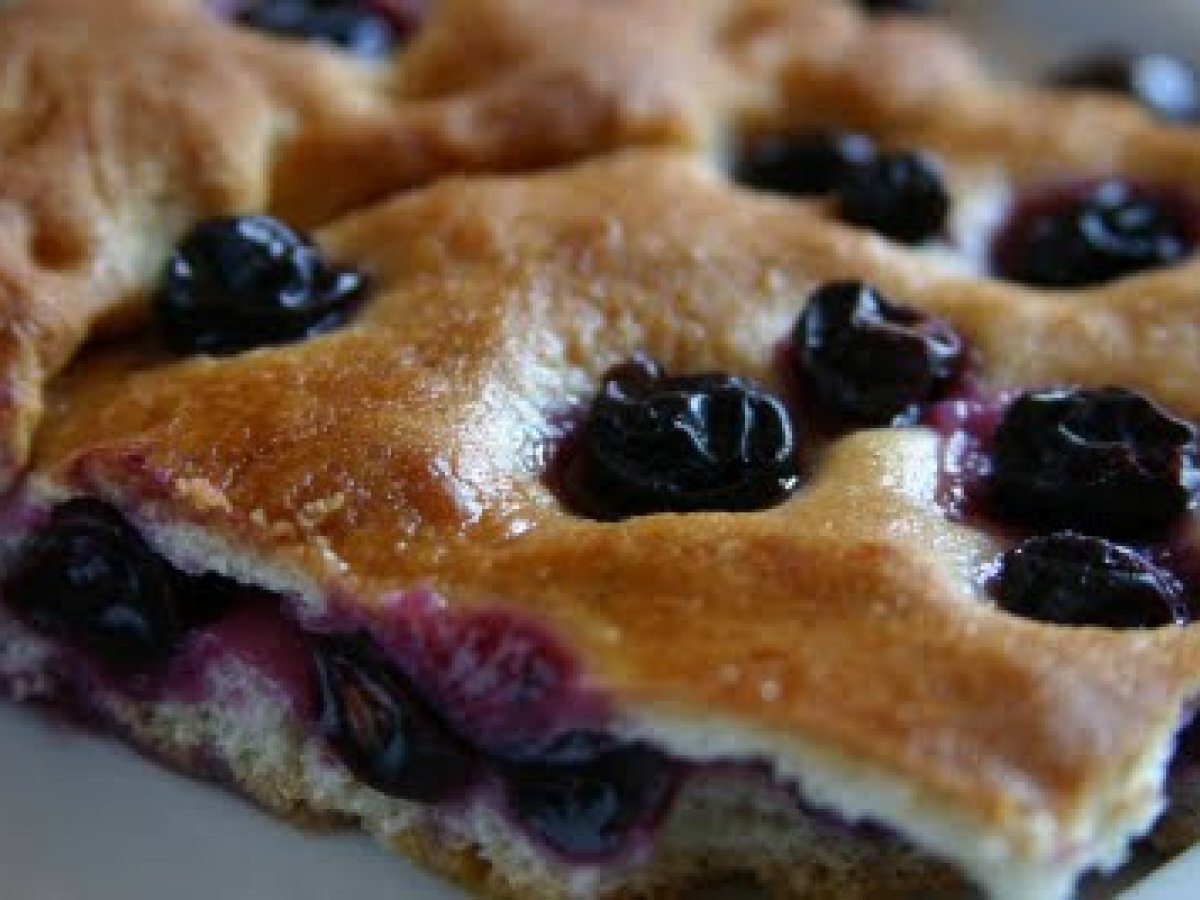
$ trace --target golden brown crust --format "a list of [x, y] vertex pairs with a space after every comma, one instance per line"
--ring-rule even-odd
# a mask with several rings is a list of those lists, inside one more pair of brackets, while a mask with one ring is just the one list
[[[1183, 703], [1200, 688], [1200, 628], [1131, 633], [1046, 627], [993, 612], [980, 591], [981, 568], [998, 549], [988, 536], [948, 522], [934, 501], [938, 441], [923, 430], [863, 432], [838, 441], [818, 457], [810, 484], [777, 510], [743, 515], [653, 516], [613, 525], [572, 517], [546, 487], [538, 450], [569, 404], [592, 394], [604, 369], [635, 351], [647, 351], [675, 371], [729, 370], [784, 387], [775, 349], [816, 281], [865, 276], [899, 299], [936, 309], [958, 324], [981, 351], [980, 375], [993, 386], [1077, 380], [1128, 383], [1195, 415], [1194, 308], [1185, 268], [1059, 298], [976, 280], [828, 220], [820, 208], [733, 190], [685, 156], [635, 153], [533, 179], [447, 183], [354, 218], [322, 236], [331, 253], [371, 271], [377, 292], [356, 325], [308, 343], [230, 358], [153, 365], [134, 353], [137, 372], [123, 382], [104, 370], [131, 364], [120, 353], [77, 368], [55, 396], [40, 446], [36, 476], [58, 492], [99, 492], [150, 524], [190, 521], [257, 559], [284, 560], [320, 585], [363, 606], [393, 590], [431, 586], [453, 607], [498, 603], [547, 623], [577, 652], [586, 670], [634, 715], [707, 717], [741, 733], [766, 735], [781, 754], [796, 740], [887, 773], [1032, 855], [1075, 852], [1154, 809], [1156, 756], [1168, 745]], [[1153, 330], [1153, 349], [1132, 339]]]
[[[413, 44], [390, 64], [365, 64], [322, 47], [266, 36], [217, 21], [200, 0], [30, 0], [5, 12], [0, 39], [0, 305], [5, 343], [0, 348], [0, 483], [24, 461], [46, 378], [56, 373], [98, 325], [121, 326], [140, 313], [142, 299], [177, 238], [196, 221], [221, 213], [269, 210], [302, 227], [448, 172], [530, 169], [633, 144], [709, 145], [729, 119], [775, 103], [779, 81], [792, 63], [804, 81], [824, 81], [851, 65], [854, 53], [888, 41], [842, 5], [825, 1], [627, 0], [603, 4], [574, 0], [546, 4], [512, 0], [440, 0]], [[921, 39], [947, 71], [970, 70], [966, 56], [950, 38], [927, 30]], [[838, 50], [795, 61], [835, 37]]]
[[[1192, 287], [1200, 262], [1070, 295], [1031, 291], [980, 278], [967, 265], [835, 224], [824, 207], [734, 190], [710, 166], [732, 129], [849, 125], [943, 155], [959, 203], [996, 185], [1116, 170], [1165, 181], [1200, 179], [1200, 142], [1116, 102], [1007, 93], [984, 85], [956, 44], [919, 24], [890, 19], [868, 25], [846, 6], [822, 2], [627, 0], [608, 3], [445, 0], [417, 43], [391, 68], [369, 68], [326, 51], [233, 30], [180, 3], [122, 0], [128, 18], [87, 0], [46, 0], [7, 14], [0, 36], [0, 84], [25, 105], [0, 120], [0, 302], [7, 317], [0, 354], [7, 473], [24, 460], [45, 379], [62, 367], [96, 326], [125, 327], [177, 236], [199, 217], [264, 208], [304, 223], [449, 171], [532, 168], [632, 143], [674, 143], [679, 151], [638, 151], [528, 179], [450, 181], [338, 223], [320, 236], [330, 254], [371, 273], [376, 293], [354, 325], [308, 343], [217, 360], [168, 361], [151, 345], [100, 352], [67, 372], [50, 394], [26, 495], [39, 504], [78, 492], [111, 498], [167, 549], [170, 529], [192, 523], [225, 555], [210, 559], [250, 579], [259, 563], [331, 598], [384, 616], [390, 592], [433, 588], [454, 608], [500, 605], [543, 622], [562, 638], [633, 723], [669, 744], [666, 720], [700, 720], [780, 758], [825, 753], [886, 777], [1035, 864], [1099, 857], [1153, 815], [1160, 764], [1184, 703], [1200, 689], [1200, 629], [1132, 633], [1053, 629], [996, 614], [980, 590], [981, 569], [999, 548], [988, 536], [948, 522], [934, 500], [938, 443], [921, 430], [858, 433], [816, 453], [810, 483], [781, 508], [753, 515], [652, 516], [614, 526], [572, 517], [544, 482], [545, 455], [567, 412], [593, 394], [606, 367], [642, 350], [676, 371], [729, 370], [786, 390], [776, 349], [814, 284], [836, 277], [864, 277], [898, 299], [947, 315], [973, 343], [986, 386], [1122, 383], [1199, 418], [1200, 320]], [[89, 47], [129, 47], [117, 67]], [[190, 72], [188, 91], [167, 90], [179, 70]], [[472, 866], [449, 849], [440, 867]]]

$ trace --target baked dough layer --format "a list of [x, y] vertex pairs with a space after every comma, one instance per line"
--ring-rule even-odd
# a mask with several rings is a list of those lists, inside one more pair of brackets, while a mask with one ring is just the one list
[[79, 495], [101, 496], [123, 510], [169, 558], [299, 597], [298, 608], [312, 620], [349, 615], [387, 627], [404, 608], [406, 592], [433, 592], [448, 613], [494, 607], [539, 622], [560, 638], [621, 712], [625, 728], [689, 759], [763, 756], [818, 803], [881, 821], [958, 864], [1002, 896], [1055, 896], [1073, 871], [1114, 863], [1160, 812], [1162, 777], [1184, 706], [1200, 687], [1200, 628], [1128, 632], [1049, 627], [996, 612], [981, 588], [984, 569], [1001, 547], [993, 536], [950, 520], [937, 501], [940, 437], [922, 428], [861, 431], [811, 451], [809, 483], [782, 506], [755, 514], [655, 515], [614, 524], [586, 521], [566, 510], [546, 483], [546, 457], [574, 405], [588, 400], [608, 367], [640, 350], [675, 371], [729, 370], [786, 391], [777, 348], [814, 284], [828, 279], [863, 276], [897, 299], [945, 314], [978, 349], [977, 375], [990, 388], [1077, 381], [1135, 386], [1195, 416], [1195, 301], [1182, 268], [1068, 296], [1004, 287], [832, 221], [823, 206], [782, 201], [732, 188], [708, 165], [672, 152], [633, 152], [537, 177], [447, 182], [351, 218], [320, 234], [328, 254], [370, 273], [375, 293], [357, 321], [341, 331], [303, 343], [223, 359], [161, 360], [154, 350], [121, 349], [84, 360], [56, 385], [24, 496], [35, 507]]

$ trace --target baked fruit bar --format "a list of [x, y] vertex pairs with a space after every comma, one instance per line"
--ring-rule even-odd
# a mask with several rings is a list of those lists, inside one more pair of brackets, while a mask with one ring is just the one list
[[[873, 97], [849, 65], [738, 121], [738, 140], [619, 152], [540, 174], [448, 180], [340, 218], [309, 237], [262, 213], [212, 217], [186, 227], [160, 269], [133, 280], [147, 324], [87, 350], [50, 384], [29, 463], [4, 507], [0, 682], [16, 698], [68, 705], [184, 770], [224, 780], [272, 810], [302, 821], [351, 821], [488, 896], [534, 898], [669, 897], [724, 874], [751, 874], [778, 897], [1066, 899], [1086, 872], [1114, 870], [1151, 829], [1165, 848], [1196, 839], [1195, 738], [1185, 733], [1200, 684], [1195, 535], [1197, 330], [1200, 138], [1111, 98], [993, 88], [966, 74], [915, 104]], [[819, 51], [764, 18], [762, 43]], [[879, 34], [851, 8], [814, 3], [810, 10]]]

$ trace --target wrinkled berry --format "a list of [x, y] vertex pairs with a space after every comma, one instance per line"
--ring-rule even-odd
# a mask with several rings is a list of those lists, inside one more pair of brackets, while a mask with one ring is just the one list
[[936, 237], [944, 229], [950, 208], [950, 200], [938, 167], [929, 157], [919, 153], [899, 152], [881, 155], [871, 162], [853, 168], [848, 174], [841, 191], [841, 216], [847, 223], [870, 229], [900, 242], [914, 244]]
[[1101, 50], [1071, 62], [1052, 72], [1048, 80], [1054, 86], [1069, 89], [1093, 90], [1127, 95], [1165, 120], [1174, 122], [1193, 123], [1200, 121], [1200, 75], [1187, 61], [1162, 53], [1137, 54], [1118, 50]]
[[994, 437], [991, 489], [1000, 511], [1009, 518], [1043, 527], [1071, 528], [1094, 534], [1117, 537], [1162, 531], [1190, 507], [1198, 480], [1196, 464], [1196, 432], [1192, 426], [1174, 418], [1139, 394], [1116, 387], [1096, 390], [1056, 389], [1025, 393], [1009, 407]]
[[504, 779], [508, 808], [521, 825], [551, 848], [575, 861], [592, 861], [618, 854], [637, 831], [650, 828], [659, 820], [673, 796], [680, 774], [678, 765], [649, 748], [635, 745], [611, 750], [589, 759], [569, 763], [513, 765], [504, 770]]
[[373, 9], [368, 3], [341, 0], [257, 0], [238, 16], [238, 21], [246, 26], [285, 37], [323, 42], [358, 56], [370, 58], [386, 56], [393, 50], [398, 38], [396, 30], [388, 17]]
[[875, 146], [868, 136], [851, 132], [823, 132], [804, 136], [766, 135], [747, 142], [738, 155], [734, 175], [736, 181], [749, 187], [791, 196], [807, 196], [825, 194], [839, 189], [853, 167], [867, 163], [875, 157]]
[[474, 761], [470, 751], [451, 734], [405, 676], [364, 636], [326, 638], [315, 652], [316, 682], [321, 711], [320, 726], [323, 734], [348, 767], [362, 781], [388, 795], [421, 802], [436, 802], [460, 796], [474, 780]]
[[834, 418], [864, 424], [887, 424], [910, 419], [924, 403], [933, 399], [961, 368], [964, 349], [963, 342], [949, 324], [934, 316], [888, 302], [874, 288], [859, 282], [835, 282], [823, 286], [812, 295], [794, 330], [794, 337], [799, 373], [823, 411]]
[[1004, 278], [1038, 287], [1075, 288], [1101, 284], [1121, 277], [1178, 263], [1193, 251], [1197, 237], [1197, 213], [1192, 204], [1169, 191], [1139, 186], [1122, 180], [1112, 179], [1070, 190], [1055, 190], [1032, 196], [1019, 203], [993, 244], [993, 269]]
[[77, 644], [114, 669], [131, 672], [145, 669], [169, 656], [184, 633], [185, 625], [174, 584], [172, 570], [113, 509], [93, 501], [79, 500], [55, 508], [48, 526], [33, 537], [2, 589], [7, 603], [38, 629], [60, 639]]
[[571, 479], [589, 513], [606, 520], [659, 512], [742, 511], [762, 509], [785, 499], [799, 484], [793, 431], [787, 410], [779, 400], [748, 380], [722, 374], [667, 377], [653, 370], [632, 378], [628, 368], [608, 379], [600, 396], [595, 400], [584, 425]]
[[313, 243], [266, 215], [211, 220], [196, 227], [172, 256], [155, 301], [160, 326], [168, 346], [177, 353], [228, 353], [260, 346], [294, 341], [322, 333], [345, 324], [365, 283], [360, 273], [327, 265]]
[[1183, 586], [1175, 576], [1155, 565], [1136, 552], [1103, 539], [1068, 532], [1032, 538], [1003, 555], [995, 587], [1000, 608], [1017, 615], [1052, 624], [1082, 626], [1087, 625], [1117, 628], [1147, 628], [1175, 624], [1184, 625], [1191, 619]]

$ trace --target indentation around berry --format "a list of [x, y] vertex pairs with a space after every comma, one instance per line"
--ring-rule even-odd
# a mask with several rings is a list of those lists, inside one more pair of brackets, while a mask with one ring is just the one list
[[317, 247], [307, 238], [273, 218], [257, 215], [209, 220], [196, 226], [172, 255], [153, 301], [159, 325], [167, 345], [175, 352], [226, 354], [260, 346], [292, 342], [320, 334], [346, 324], [365, 287], [365, 278], [356, 271], [327, 263]]
[[1024, 393], [1009, 407], [995, 432], [989, 488], [998, 513], [1010, 520], [1042, 527], [1068, 528], [1108, 537], [1159, 535], [1192, 506], [1200, 479], [1197, 467], [1196, 429], [1135, 392], [1113, 387], [1101, 389], [1051, 389]]
[[827, 283], [814, 292], [794, 327], [793, 340], [799, 377], [825, 415], [837, 421], [865, 425], [901, 424], [916, 417], [924, 404], [935, 399], [960, 372], [965, 354], [965, 344], [951, 325], [941, 318], [889, 301], [876, 289], [859, 281]]
[[1032, 286], [1059, 289], [1081, 288], [1104, 284], [1118, 278], [1178, 264], [1193, 253], [1200, 238], [1200, 206], [1183, 192], [1160, 186], [1140, 184], [1119, 177], [1034, 190], [1019, 199], [991, 244], [992, 271], [1003, 278]]
[[796, 443], [790, 414], [782, 401], [752, 381], [720, 372], [668, 377], [657, 365], [645, 359], [619, 367], [608, 375], [570, 446], [572, 457], [564, 467], [566, 500], [579, 511], [604, 521], [662, 512], [753, 511], [776, 505], [792, 493], [800, 483]]

